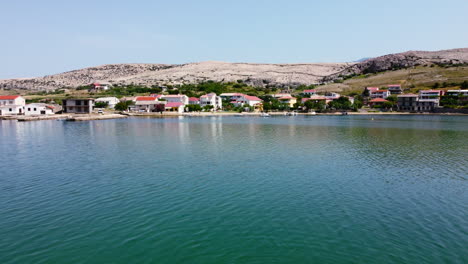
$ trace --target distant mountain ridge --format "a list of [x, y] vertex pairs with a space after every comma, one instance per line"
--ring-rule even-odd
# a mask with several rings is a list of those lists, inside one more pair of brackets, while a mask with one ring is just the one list
[[54, 90], [61, 88], [74, 88], [94, 82], [103, 82], [118, 85], [125, 85], [132, 84], [148, 86], [157, 85], [174, 85], [188, 83], [197, 83], [210, 80], [222, 82], [233, 82], [240, 80], [248, 84], [256, 86], [275, 86], [279, 87], [315, 84], [333, 81], [349, 75], [378, 72], [388, 70], [405, 68], [427, 64], [468, 64], [468, 48], [462, 48], [439, 51], [411, 51], [367, 59], [361, 62], [351, 63], [269, 64], [241, 63], [232, 63], [211, 61], [205, 62], [182, 64], [111, 64], [81, 69], [58, 74], [35, 78], [10, 79], [0, 80], [0, 89]]

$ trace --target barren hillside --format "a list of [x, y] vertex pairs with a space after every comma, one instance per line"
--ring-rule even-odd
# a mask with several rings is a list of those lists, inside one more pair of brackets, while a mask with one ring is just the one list
[[373, 58], [357, 63], [326, 63], [304, 64], [264, 64], [242, 63], [212, 62], [204, 62], [175, 65], [161, 64], [112, 64], [82, 69], [44, 77], [0, 80], [0, 89], [53, 90], [66, 87], [73, 88], [95, 82], [104, 82], [116, 85], [134, 84], [147, 86], [158, 85], [169, 85], [200, 82], [210, 80], [221, 82], [227, 82], [241, 80], [250, 85], [257, 86], [274, 86], [278, 87], [327, 83], [347, 76], [410, 68], [420, 65], [441, 64], [468, 64], [468, 48], [448, 50], [436, 51], [412, 51]]
[[345, 63], [323, 64], [262, 64], [240, 63], [210, 62], [202, 62], [178, 65], [148, 64], [121, 64], [105, 65], [37, 78], [0, 80], [0, 87], [8, 89], [51, 90], [66, 87], [72, 88], [98, 81], [114, 84], [136, 84], [148, 86], [155, 85], [194, 83], [210, 80], [224, 82], [242, 80], [247, 83], [256, 86], [270, 85], [281, 86], [299, 84], [311, 84], [318, 83], [326, 76], [343, 70], [352, 64]]

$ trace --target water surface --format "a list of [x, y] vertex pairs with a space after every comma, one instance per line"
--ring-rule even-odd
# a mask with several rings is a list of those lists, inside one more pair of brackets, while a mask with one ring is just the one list
[[468, 139], [468, 118], [461, 116], [373, 116], [301, 116], [297, 117], [205, 117], [153, 119], [145, 118], [83, 122], [40, 121], [30, 122], [0, 121], [0, 146], [2, 157], [0, 180], [0, 263], [468, 263]]

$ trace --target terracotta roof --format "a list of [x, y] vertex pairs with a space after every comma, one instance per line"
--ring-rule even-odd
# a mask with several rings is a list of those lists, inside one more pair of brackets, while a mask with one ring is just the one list
[[190, 101], [194, 102], [195, 101], [199, 101], [199, 99], [195, 97], [190, 97], [189, 100]]
[[172, 107], [170, 108], [175, 107], [179, 107], [185, 104], [181, 103], [182, 102], [169, 102], [165, 104], [165, 107]]
[[388, 87], [400, 87], [402, 86], [398, 84], [395, 84], [391, 85], [386, 86]]
[[21, 96], [17, 95], [13, 95], [11, 96], [0, 96], [0, 100], [13, 100]]
[[310, 98], [302, 98], [302, 100], [301, 100], [303, 103], [310, 100], [327, 100], [327, 98], [322, 96], [314, 96]]
[[255, 96], [252, 96], [244, 95], [245, 99], [251, 101], [262, 101], [261, 99]]
[[369, 101], [370, 103], [383, 102], [389, 102], [389, 101], [382, 98], [377, 98]]
[[136, 101], [156, 101], [157, 99], [156, 97], [148, 96], [140, 96], [136, 98]]
[[308, 89], [310, 90], [305, 90], [302, 92], [307, 93], [314, 93], [317, 91], [314, 89]]

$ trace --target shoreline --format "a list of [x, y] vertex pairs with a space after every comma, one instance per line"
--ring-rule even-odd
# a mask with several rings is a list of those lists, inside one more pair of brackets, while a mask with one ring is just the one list
[[[262, 113], [257, 112], [253, 113], [216, 112], [216, 113], [205, 112], [189, 113], [179, 113], [163, 112], [162, 114], [158, 112], [152, 113], [120, 113], [98, 114], [62, 114], [42, 116], [0, 116], [0, 120], [15, 120], [21, 122], [51, 120], [80, 121], [105, 120], [114, 119], [119, 119], [131, 117], [148, 117], [159, 118], [182, 117], [215, 117], [232, 116], [243, 117], [256, 116], [260, 117]], [[401, 112], [347, 112], [347, 115], [362, 116], [383, 115], [413, 115], [436, 116], [468, 116], [468, 114], [458, 113], [423, 113]], [[318, 113], [314, 114], [308, 113], [297, 113], [297, 116], [346, 116], [339, 112], [334, 113]], [[282, 112], [269, 112], [269, 116], [289, 116]]]

